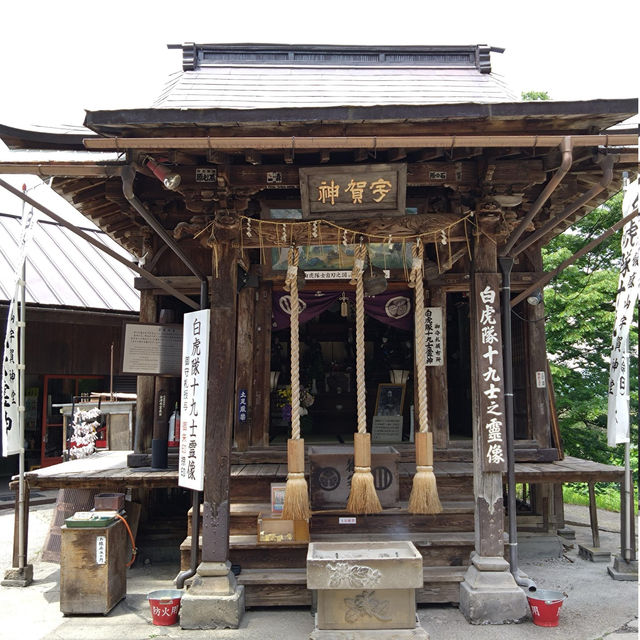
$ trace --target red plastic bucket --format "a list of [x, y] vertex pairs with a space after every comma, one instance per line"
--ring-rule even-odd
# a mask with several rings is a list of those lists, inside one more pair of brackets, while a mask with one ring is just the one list
[[169, 626], [177, 623], [181, 599], [183, 592], [179, 590], [171, 589], [166, 590], [159, 590], [151, 592], [147, 596], [151, 610], [153, 624], [157, 626]]
[[551, 627], [558, 626], [559, 616], [559, 610], [567, 596], [566, 594], [558, 591], [544, 590], [538, 590], [527, 596], [528, 601], [532, 614], [534, 624], [545, 627]]

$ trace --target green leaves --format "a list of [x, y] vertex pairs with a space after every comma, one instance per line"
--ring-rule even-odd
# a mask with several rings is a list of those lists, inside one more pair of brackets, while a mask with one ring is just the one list
[[[610, 352], [621, 255], [620, 249], [621, 231], [603, 242], [590, 253], [558, 275], [545, 289], [545, 302], [547, 347], [556, 394], [559, 422], [567, 453], [589, 459], [618, 464], [622, 463], [622, 448], [610, 449], [606, 443], [607, 397]], [[543, 250], [544, 270], [550, 270], [568, 258], [588, 242], [605, 231], [621, 217], [622, 197], [621, 192], [584, 217], [571, 228], [553, 240]], [[638, 391], [637, 348], [637, 318], [632, 327], [630, 340], [631, 360], [631, 424], [637, 424]]]

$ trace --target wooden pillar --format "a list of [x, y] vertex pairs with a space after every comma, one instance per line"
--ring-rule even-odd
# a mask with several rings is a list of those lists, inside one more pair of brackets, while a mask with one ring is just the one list
[[250, 425], [253, 419], [254, 407], [253, 400], [254, 320], [256, 289], [245, 287], [240, 292], [238, 296], [237, 331], [237, 359], [235, 393], [235, 407], [234, 416], [235, 422], [234, 437], [235, 445], [238, 451], [246, 451], [249, 445]]
[[[482, 354], [488, 345], [500, 352], [493, 357], [493, 368], [497, 370], [502, 381], [502, 349], [500, 343], [490, 343], [484, 346], [480, 330], [480, 319], [484, 305], [476, 283], [472, 278], [470, 309], [470, 320], [471, 324], [470, 337], [471, 347], [473, 448], [475, 515], [475, 550], [481, 556], [502, 556], [504, 551], [503, 538], [504, 516], [502, 471], [485, 471], [483, 442], [485, 427], [485, 407], [487, 398], [483, 392], [482, 378], [487, 361]], [[477, 274], [488, 274], [494, 278], [497, 278], [497, 257], [496, 244], [484, 235], [479, 234], [476, 242], [473, 269], [473, 277]], [[504, 404], [502, 395], [495, 398], [498, 406], [495, 417], [499, 419], [504, 427]], [[498, 312], [494, 317], [498, 331], [500, 323], [500, 316]], [[504, 391], [502, 383], [494, 383], [500, 386]]]
[[250, 439], [250, 446], [269, 446], [270, 388], [271, 337], [272, 289], [271, 282], [262, 282], [258, 288], [255, 306], [254, 341], [254, 353], [253, 406]]
[[[202, 554], [202, 563], [226, 563], [228, 559], [229, 531], [229, 486], [230, 462], [234, 409], [235, 363], [236, 350], [237, 270], [238, 251], [227, 242], [217, 248], [217, 267], [219, 275], [212, 278], [211, 289], [211, 314], [209, 352], [209, 375], [207, 397], [207, 420], [206, 427]], [[216, 274], [216, 265], [212, 273]]]
[[[537, 305], [530, 305], [526, 302], [527, 334], [528, 372], [528, 393], [529, 409], [528, 414], [530, 418], [531, 436], [541, 448], [551, 447], [550, 440], [549, 382], [547, 378], [547, 359], [545, 325], [544, 319], [545, 315], [544, 302]], [[533, 264], [536, 272], [542, 273], [542, 261], [540, 245], [536, 245], [530, 249], [527, 255]]]
[[[153, 432], [155, 376], [137, 376], [137, 385], [136, 420], [135, 426], [134, 453], [138, 454], [150, 452]], [[151, 290], [141, 290], [140, 295], [140, 309], [139, 322], [144, 323], [155, 323], [157, 319], [157, 299]]]
[[429, 306], [442, 308], [442, 340], [443, 366], [427, 367], [427, 378], [429, 405], [429, 413], [430, 427], [433, 432], [434, 446], [441, 449], [447, 448], [449, 440], [448, 388], [447, 373], [447, 342], [446, 337], [447, 327], [446, 292], [440, 287], [430, 288]]
[[475, 552], [460, 588], [460, 609], [467, 620], [474, 624], [501, 624], [521, 621], [529, 614], [526, 597], [509, 570], [509, 564], [504, 558], [503, 534], [504, 530], [503, 473], [506, 469], [506, 444], [503, 357], [500, 306], [500, 278], [497, 272], [497, 248], [493, 239], [480, 232], [475, 238], [471, 285], [470, 310], [474, 490], [475, 510]]

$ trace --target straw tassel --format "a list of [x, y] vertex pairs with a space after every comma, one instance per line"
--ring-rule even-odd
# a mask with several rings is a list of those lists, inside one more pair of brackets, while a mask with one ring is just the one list
[[432, 432], [419, 432], [415, 434], [416, 456], [416, 474], [414, 475], [412, 489], [409, 500], [408, 512], [418, 514], [436, 514], [442, 512], [442, 507], [438, 495], [435, 475], [433, 471], [433, 451]]
[[366, 252], [366, 247], [361, 243], [354, 253], [354, 265], [352, 275], [352, 284], [356, 284], [356, 370], [357, 412], [358, 422], [357, 431], [354, 435], [354, 474], [351, 480], [351, 485], [347, 508], [349, 512], [357, 514], [370, 514], [382, 512], [382, 508], [377, 495], [371, 470], [371, 439], [370, 434], [366, 432], [366, 402], [365, 369], [364, 318], [364, 291], [362, 277]]
[[293, 520], [308, 520], [311, 514], [310, 510], [307, 484], [304, 473], [304, 440], [300, 438], [296, 439], [289, 439], [287, 443], [287, 455], [288, 471], [285, 490], [285, 497], [282, 514], [282, 519]]
[[424, 328], [424, 303], [423, 274], [422, 270], [424, 249], [422, 244], [419, 240], [413, 248], [413, 264], [409, 280], [409, 286], [415, 289], [414, 321], [415, 335], [415, 346], [418, 398], [418, 411], [419, 431], [415, 435], [416, 459], [416, 473], [413, 479], [413, 483], [408, 506], [408, 512], [418, 514], [434, 514], [442, 512], [442, 507], [438, 496], [436, 480], [433, 468], [433, 438], [432, 433], [428, 432], [428, 399], [427, 395]]
[[287, 443], [287, 457], [288, 469], [282, 518], [292, 520], [304, 520], [309, 519], [310, 515], [308, 488], [304, 473], [304, 440], [300, 438], [300, 398], [299, 375], [299, 305], [297, 279], [297, 275], [299, 259], [299, 249], [292, 247], [289, 252], [288, 261], [288, 269], [284, 288], [290, 292], [291, 308], [291, 395], [292, 421], [292, 434]]

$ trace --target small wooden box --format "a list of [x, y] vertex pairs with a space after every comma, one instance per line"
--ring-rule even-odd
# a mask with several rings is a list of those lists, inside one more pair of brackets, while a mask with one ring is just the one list
[[125, 597], [126, 589], [127, 535], [123, 523], [118, 520], [105, 527], [83, 528], [70, 528], [62, 526], [62, 539], [60, 563], [60, 609], [63, 614], [106, 614], [121, 600]]
[[306, 520], [284, 520], [280, 517], [276, 515], [263, 515], [261, 512], [258, 516], [257, 527], [258, 542], [264, 542], [277, 544], [291, 542], [309, 542], [309, 522]]

